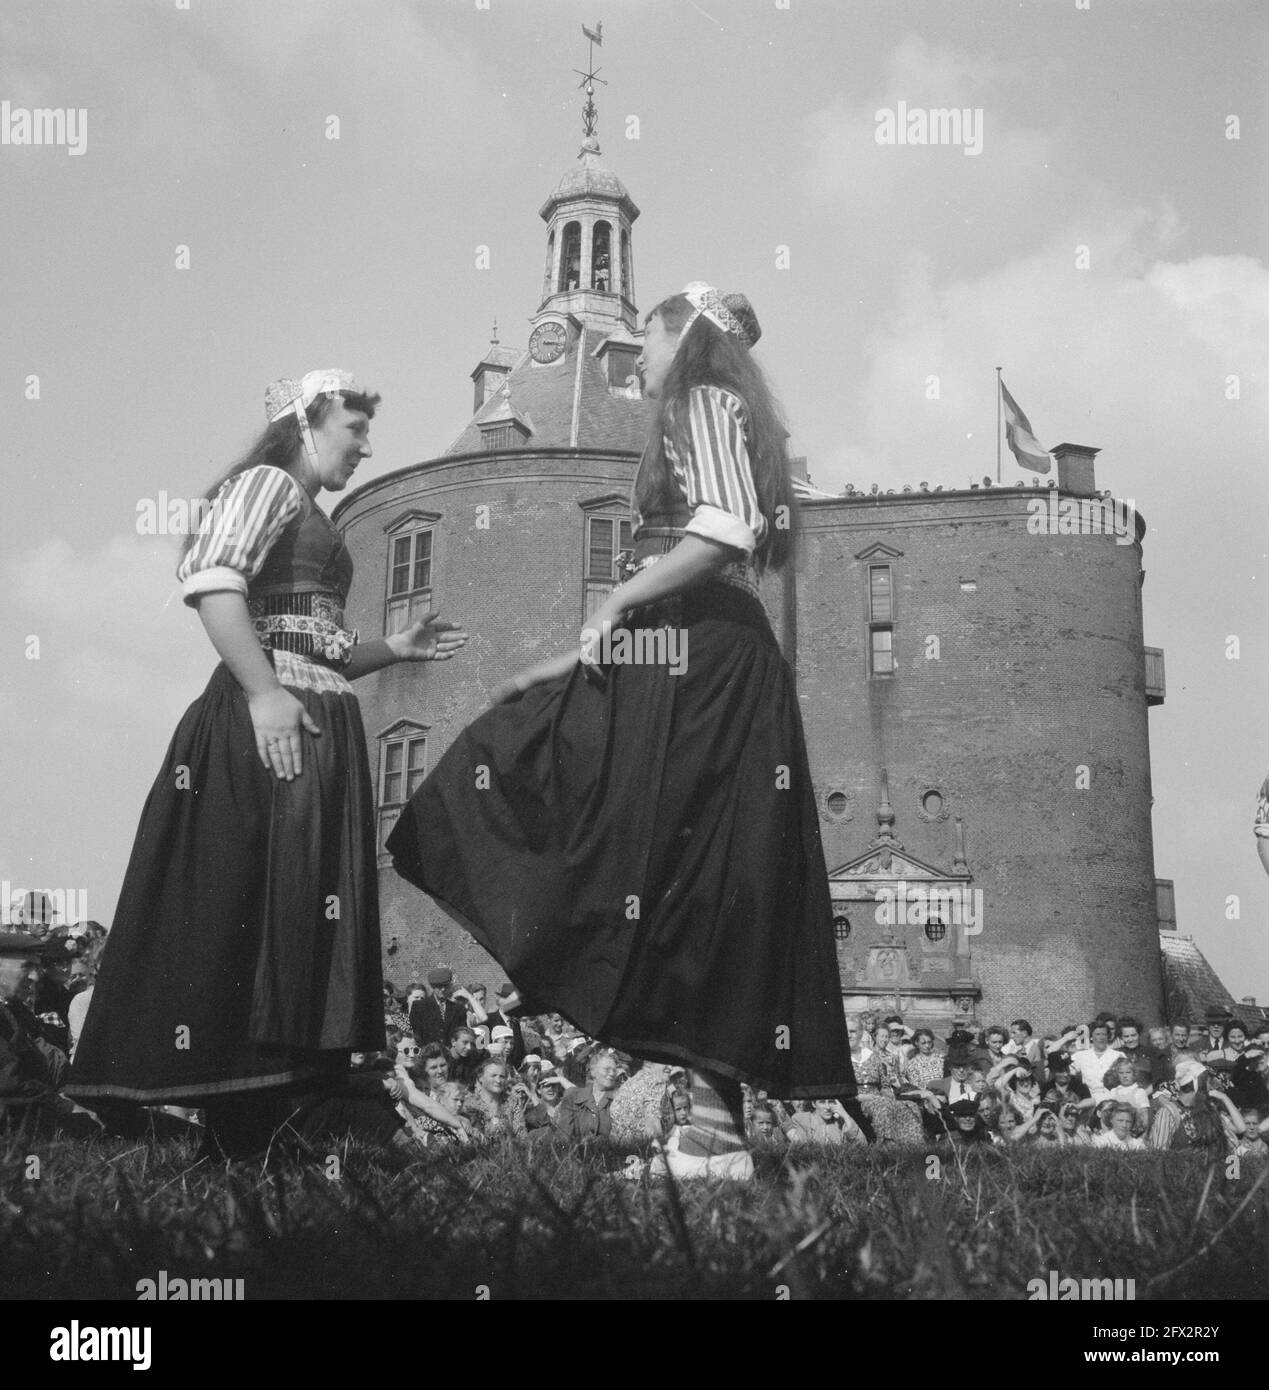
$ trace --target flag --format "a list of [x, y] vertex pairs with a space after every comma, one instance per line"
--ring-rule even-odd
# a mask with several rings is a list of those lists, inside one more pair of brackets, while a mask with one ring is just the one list
[[593, 43], [602, 46], [602, 21], [596, 24], [596, 30], [593, 32], [583, 25], [583, 32]]
[[1035, 437], [1028, 419], [1009, 393], [1001, 377], [1000, 384], [1006, 427], [1006, 441], [1018, 464], [1024, 468], [1041, 473], [1049, 473], [1051, 466], [1051, 457]]

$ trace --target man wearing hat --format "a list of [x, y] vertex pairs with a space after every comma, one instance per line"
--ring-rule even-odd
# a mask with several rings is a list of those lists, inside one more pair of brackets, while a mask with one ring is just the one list
[[25, 1126], [42, 1133], [61, 1132], [81, 1136], [100, 1132], [101, 1126], [95, 1117], [75, 1106], [58, 1093], [66, 1072], [66, 1055], [40, 1037], [38, 1023], [27, 1004], [38, 986], [41, 962], [48, 951], [46, 945], [22, 933], [4, 933], [0, 935], [0, 1134]]
[[496, 991], [496, 1010], [490, 1013], [487, 1020], [492, 1030], [504, 1026], [510, 1028], [513, 1040], [509, 1061], [517, 1070], [528, 1053], [518, 1012], [521, 1001], [518, 993], [510, 982], [504, 981]]
[[959, 1099], [949, 1106], [950, 1123], [947, 1132], [954, 1143], [976, 1143], [991, 1142], [991, 1137], [980, 1117], [976, 1103], [968, 1099]]
[[469, 1009], [478, 1024], [486, 1022], [487, 1015], [480, 1003], [466, 990], [455, 987], [453, 971], [445, 967], [439, 967], [427, 973], [427, 995], [412, 1004], [409, 1013], [410, 1028], [421, 1048], [433, 1042], [446, 1046], [456, 1029], [467, 1025]]
[[966, 1049], [950, 1050], [946, 1058], [947, 1074], [928, 1083], [925, 1089], [932, 1093], [934, 1100], [941, 1108], [953, 1105], [961, 1101], [977, 1102], [977, 1096], [982, 1088], [971, 1082], [969, 1076], [974, 1061]]

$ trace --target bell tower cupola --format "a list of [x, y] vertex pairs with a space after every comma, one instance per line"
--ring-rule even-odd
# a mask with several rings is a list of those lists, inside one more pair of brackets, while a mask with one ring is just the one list
[[581, 77], [586, 100], [583, 110], [583, 138], [575, 166], [563, 175], [539, 212], [548, 227], [543, 293], [533, 322], [545, 316], [572, 317], [592, 327], [613, 332], [623, 325], [628, 332], [638, 331], [633, 272], [632, 227], [640, 212], [620, 179], [601, 162], [594, 97], [596, 82], [604, 84], [593, 64], [594, 45], [603, 41], [601, 24], [594, 31], [584, 30], [591, 44], [591, 63]]

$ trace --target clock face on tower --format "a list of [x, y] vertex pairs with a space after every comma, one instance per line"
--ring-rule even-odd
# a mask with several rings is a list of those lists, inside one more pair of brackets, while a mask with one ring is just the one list
[[529, 350], [534, 361], [543, 364], [548, 364], [557, 360], [564, 352], [567, 339], [566, 330], [560, 322], [548, 321], [539, 325], [533, 332], [529, 341]]

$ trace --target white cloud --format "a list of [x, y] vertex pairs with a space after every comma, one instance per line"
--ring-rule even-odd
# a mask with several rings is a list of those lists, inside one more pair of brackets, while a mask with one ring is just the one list
[[[859, 102], [840, 98], [807, 119], [802, 134], [807, 158], [801, 181], [808, 195], [888, 250], [898, 237], [906, 245], [937, 246], [946, 253], [950, 237], [980, 237], [990, 228], [1008, 224], [1014, 245], [1040, 236], [1051, 220], [1054, 201], [1071, 194], [1071, 178], [1053, 165], [1062, 146], [1063, 114], [1055, 111], [1045, 127], [1026, 127], [1005, 114], [1018, 104], [1010, 95], [1017, 79], [1013, 69], [989, 58], [931, 46], [910, 35], [891, 52], [876, 90]], [[982, 112], [982, 151], [974, 156], [957, 147], [878, 144], [878, 111], [895, 111], [900, 100], [909, 109], [967, 109]]]
[[23, 643], [28, 635], [39, 638], [39, 662], [26, 662], [26, 679], [13, 682], [9, 699], [36, 706], [27, 712], [41, 718], [85, 704], [126, 710], [142, 720], [155, 707], [168, 711], [189, 695], [189, 664], [200, 643], [206, 648], [196, 616], [181, 604], [174, 576], [177, 553], [172, 539], [121, 535], [110, 536], [95, 552], [78, 551], [54, 534], [6, 558], [0, 570], [7, 598], [6, 626], [21, 628], [8, 639]]
[[[1269, 269], [1244, 255], [1170, 262], [1157, 254], [1174, 236], [1168, 212], [1136, 209], [1105, 220], [1094, 231], [1087, 223], [1060, 231], [1038, 250], [978, 276], [936, 284], [928, 256], [913, 252], [899, 264], [896, 310], [864, 344], [869, 369], [859, 395], [862, 412], [852, 444], [835, 455], [810, 461], [818, 485], [917, 482], [921, 476], [956, 486], [995, 470], [995, 366], [1002, 364], [1006, 381], [1047, 446], [1066, 439], [1104, 448], [1105, 483], [1119, 493], [1125, 477], [1157, 486], [1168, 459], [1222, 452], [1226, 468], [1243, 468], [1265, 421], [1264, 405], [1244, 385], [1255, 380], [1269, 351]], [[1234, 404], [1224, 399], [1226, 374], [1243, 372], [1244, 400]], [[1092, 249], [1092, 269], [1076, 270], [1074, 249], [1080, 236]], [[927, 378], [938, 377], [939, 400], [926, 399]], [[1019, 474], [1006, 451], [1004, 479]]]

